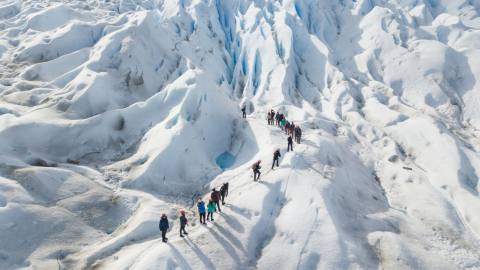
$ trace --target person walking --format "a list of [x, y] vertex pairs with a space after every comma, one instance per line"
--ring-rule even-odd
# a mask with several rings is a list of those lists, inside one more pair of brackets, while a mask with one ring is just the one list
[[269, 110], [267, 114], [267, 119], [268, 125], [271, 125], [271, 113]]
[[300, 127], [298, 125], [296, 128], [296, 140], [299, 145], [301, 142], [302, 131]]
[[214, 202], [210, 199], [208, 204], [207, 207], [207, 221], [214, 221], [213, 214], [216, 210], [216, 206], [215, 202]]
[[280, 149], [278, 149], [274, 152], [273, 157], [272, 170], [274, 169], [275, 163], [278, 168], [279, 166], [279, 159], [281, 156]]
[[213, 187], [211, 195], [211, 199], [217, 206], [218, 211], [221, 212], [222, 212], [220, 206], [220, 192], [218, 191], [214, 188]]
[[225, 199], [228, 195], [228, 189], [229, 185], [227, 181], [226, 183], [223, 184], [220, 189], [220, 193], [221, 197], [222, 205], [225, 205]]
[[260, 173], [261, 165], [260, 167], [261, 160], [259, 160], [252, 165], [252, 169], [254, 174], [254, 181], [255, 181], [259, 180], [261, 172]]
[[246, 105], [243, 105], [241, 111], [242, 109], [242, 116], [245, 120], [246, 116]]
[[291, 150], [292, 152], [293, 150], [293, 141], [292, 136], [288, 136], [287, 142], [288, 142], [287, 148], [287, 152]]
[[184, 235], [188, 235], [188, 234], [185, 229], [188, 223], [188, 221], [186, 217], [185, 212], [186, 211], [182, 210], [180, 212], [180, 219], [179, 217], [180, 223], [180, 237], [184, 238]]
[[200, 223], [202, 224], [206, 224], [205, 220], [206, 212], [205, 203], [204, 201], [200, 199], [197, 204], [198, 211], [199, 215]]
[[275, 116], [276, 127], [277, 126], [279, 126], [280, 118], [280, 114], [278, 111]]
[[162, 242], [167, 242], [168, 240], [168, 238], [166, 236], [167, 231], [169, 228], [169, 224], [167, 216], [163, 213], [161, 216], [159, 224], [159, 228], [161, 232], [162, 238]]
[[290, 124], [287, 120], [284, 127], [285, 133], [287, 136], [289, 133], [290, 128]]
[[286, 119], [281, 117], [280, 124], [281, 129], [284, 130], [287, 123]]

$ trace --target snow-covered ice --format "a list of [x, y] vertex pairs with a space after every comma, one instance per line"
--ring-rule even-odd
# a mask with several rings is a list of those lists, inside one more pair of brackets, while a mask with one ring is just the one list
[[[2, 0], [0, 10], [0, 269], [480, 269], [480, 204], [478, 180], [480, 173], [480, 2], [475, 0], [141, 0]], [[230, 193], [221, 213], [215, 213], [215, 222], [199, 225], [195, 204], [198, 197], [208, 201], [210, 190], [219, 186], [229, 181]], [[266, 114], [272, 108], [303, 128], [303, 143], [294, 145], [294, 152], [286, 152], [286, 135], [277, 127], [267, 125]], [[169, 243], [162, 243], [158, 226], [160, 214], [166, 213], [170, 220]], [[186, 209], [190, 224], [187, 238], [179, 238], [179, 209]], [[262, 159], [262, 180], [254, 183], [251, 164]], [[281, 151], [280, 168], [271, 169], [272, 154], [279, 147]], [[245, 104], [248, 116], [242, 120], [240, 108]]]

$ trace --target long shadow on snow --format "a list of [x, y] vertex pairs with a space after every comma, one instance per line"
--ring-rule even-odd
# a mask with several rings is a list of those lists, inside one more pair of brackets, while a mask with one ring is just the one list
[[[369, 168], [365, 167], [358, 158], [341, 146], [331, 142], [322, 140], [316, 148], [323, 149], [315, 154], [316, 160], [323, 164], [328, 164], [336, 168], [336, 172], [327, 187], [322, 194], [326, 208], [337, 230], [338, 244], [341, 253], [339, 257], [341, 259], [336, 266], [337, 269], [348, 269], [355, 262], [368, 269], [378, 269], [380, 259], [368, 241], [368, 234], [377, 231], [386, 231], [398, 233], [398, 228], [389, 220], [383, 220], [371, 219], [366, 216], [388, 211], [389, 206], [381, 188], [376, 181]], [[307, 160], [300, 158], [296, 162], [296, 169], [303, 170], [313, 166]]]
[[[222, 216], [228, 225], [233, 229], [239, 233], [243, 233], [245, 230], [243, 226], [236, 218], [231, 215], [222, 215]], [[217, 223], [216, 225], [217, 225], [220, 227]]]
[[285, 199], [284, 195], [281, 189], [281, 182], [277, 182], [273, 184], [263, 181], [259, 183], [264, 185], [270, 189], [264, 199], [260, 218], [252, 229], [247, 244], [247, 251], [252, 264], [255, 264], [261, 256], [263, 250], [271, 241], [276, 232], [274, 224], [276, 218], [279, 214], [283, 206]]
[[251, 215], [249, 211], [243, 208], [238, 207], [234, 205], [228, 205], [231, 210], [236, 213], [239, 214], [248, 219], [250, 219], [252, 215]]
[[[384, 196], [381, 188], [376, 181], [370, 170], [363, 165], [355, 156], [344, 151], [344, 165], [340, 164], [337, 169], [331, 184], [324, 190], [323, 195], [326, 208], [338, 232], [338, 239], [344, 258], [351, 258], [348, 253], [353, 253], [355, 260], [365, 267], [372, 269], [378, 268], [380, 259], [368, 241], [368, 234], [377, 231], [389, 231], [396, 232], [399, 230], [386, 220], [385, 223], [366, 217], [369, 215], [388, 211], [389, 207], [387, 200]], [[349, 261], [343, 260], [337, 267], [347, 269], [351, 266]]]
[[225, 250], [228, 255], [234, 260], [237, 266], [236, 270], [237, 269], [241, 269], [242, 261], [236, 250], [234, 246], [233, 246], [224, 238], [220, 235], [213, 229], [208, 228], [210, 229], [208, 229], [210, 233], [219, 243]]
[[246, 253], [245, 249], [240, 240], [236, 237], [228, 230], [216, 223], [214, 223], [214, 226], [218, 231], [220, 233], [234, 246], [246, 254]]
[[185, 240], [186, 245], [190, 247], [198, 257], [205, 267], [205, 269], [211, 269], [216, 270], [216, 268], [213, 263], [201, 250], [196, 244], [191, 241], [187, 240]]
[[187, 261], [175, 246], [170, 243], [167, 243], [171, 250], [173, 255], [182, 269], [190, 270], [194, 270], [193, 269], [189, 264]]

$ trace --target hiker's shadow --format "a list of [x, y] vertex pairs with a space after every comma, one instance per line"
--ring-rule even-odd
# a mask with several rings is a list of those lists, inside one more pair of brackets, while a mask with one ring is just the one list
[[193, 269], [182, 254], [180, 252], [174, 245], [168, 242], [168, 246], [169, 246], [172, 253], [172, 254], [176, 260], [181, 269], [192, 270], [194, 270]]
[[203, 269], [211, 269], [216, 270], [216, 268], [213, 263], [201, 250], [194, 242], [187, 240], [185, 240], [186, 245], [188, 245], [197, 256], [203, 264], [206, 267]]
[[208, 229], [211, 234], [219, 243], [225, 250], [228, 255], [233, 259], [238, 266], [242, 265], [242, 261], [237, 252], [236, 251], [235, 247], [215, 230], [211, 228]]
[[227, 204], [230, 209], [234, 212], [246, 218], [246, 219], [250, 219], [252, 215], [251, 214], [249, 211], [243, 208], [238, 207], [234, 205], [228, 204]]
[[222, 215], [222, 216], [228, 225], [237, 232], [239, 233], [243, 233], [245, 230], [242, 224], [234, 217], [230, 215], [224, 215], [226, 214]]
[[240, 240], [228, 230], [223, 227], [217, 223], [214, 223], [214, 227], [234, 246], [245, 254], [246, 254], [245, 248], [244, 247]]

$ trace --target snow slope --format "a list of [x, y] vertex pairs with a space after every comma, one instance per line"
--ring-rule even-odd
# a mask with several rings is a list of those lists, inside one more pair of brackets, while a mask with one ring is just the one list
[[[480, 207], [478, 179], [480, 172], [480, 96], [478, 83], [480, 76], [480, 2], [469, 0], [280, 0], [146, 0], [79, 1], [5, 0], [0, 3], [0, 269], [480, 269]], [[223, 212], [208, 226], [198, 225], [194, 203], [198, 197], [208, 198], [210, 189], [229, 181], [231, 193]], [[287, 154], [285, 134], [276, 127], [267, 126], [264, 115], [272, 108], [282, 112], [304, 130], [304, 141]], [[160, 213], [167, 213], [171, 222], [168, 245], [159, 240], [158, 223]], [[186, 208], [190, 222], [188, 239], [178, 237], [178, 211]], [[253, 182], [250, 165], [259, 158], [263, 161], [262, 182]], [[281, 147], [281, 167], [270, 171], [272, 152]], [[247, 104], [248, 119], [241, 119], [240, 105]]]

